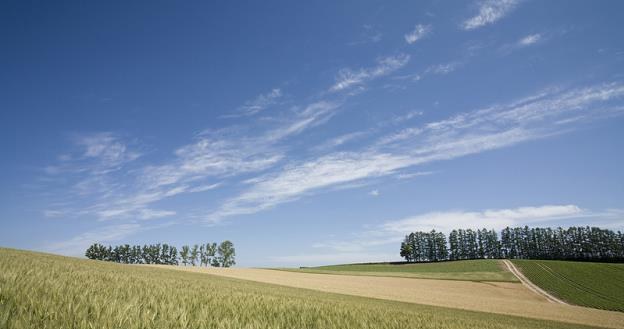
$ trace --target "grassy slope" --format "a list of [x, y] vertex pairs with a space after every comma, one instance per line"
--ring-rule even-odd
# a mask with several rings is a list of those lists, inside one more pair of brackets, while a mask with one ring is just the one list
[[528, 279], [543, 289], [565, 301], [573, 304], [609, 310], [624, 311], [624, 264], [589, 263], [585, 262], [551, 261], [523, 260], [513, 260], [513, 262]]
[[224, 278], [202, 274], [84, 260], [0, 248], [0, 328], [229, 328], [489, 328], [584, 328], [575, 325], [498, 315], [332, 294]]
[[473, 281], [492, 281], [515, 282], [518, 280], [511, 273], [504, 269], [499, 260], [468, 260], [464, 261], [455, 261], [432, 263], [406, 264], [390, 264], [386, 263], [374, 264], [352, 264], [325, 266], [297, 269], [282, 269], [284, 270], [314, 273], [385, 276], [409, 277], [418, 278], [460, 280]]

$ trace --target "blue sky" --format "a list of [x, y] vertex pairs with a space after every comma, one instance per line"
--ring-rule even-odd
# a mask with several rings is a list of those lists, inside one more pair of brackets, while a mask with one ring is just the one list
[[235, 244], [241, 266], [291, 266], [398, 259], [398, 245], [404, 234], [416, 230], [487, 227], [498, 229], [508, 225], [560, 226], [595, 225], [619, 230], [624, 228], [624, 28], [622, 1], [500, 1], [458, 2], [249, 2], [212, 4], [207, 2], [3, 2], [0, 6], [0, 84], [0, 146], [4, 155], [0, 161], [0, 245], [79, 256], [90, 243], [133, 244], [167, 242], [179, 245], [231, 239]]

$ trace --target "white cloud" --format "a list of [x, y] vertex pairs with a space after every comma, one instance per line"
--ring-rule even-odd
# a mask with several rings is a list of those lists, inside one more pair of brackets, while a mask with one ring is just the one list
[[548, 37], [544, 35], [539, 33], [531, 34], [525, 36], [514, 42], [505, 44], [500, 47], [499, 50], [504, 56], [514, 51], [541, 43], [544, 43]]
[[409, 62], [410, 56], [406, 54], [401, 54], [396, 56], [390, 56], [382, 58], [377, 61], [377, 66], [370, 68], [365, 68], [354, 71], [347, 69], [343, 69], [339, 71], [335, 84], [329, 90], [334, 92], [341, 91], [356, 86], [360, 86], [366, 82], [393, 72], [404, 66]]
[[462, 28], [465, 30], [473, 30], [493, 23], [499, 20], [511, 12], [516, 7], [519, 2], [518, 0], [484, 0], [479, 2], [479, 11], [477, 15], [465, 20], [462, 24]]
[[97, 160], [103, 170], [112, 169], [126, 163], [137, 159], [140, 155], [139, 153], [129, 150], [119, 137], [111, 133], [97, 133], [99, 134], [94, 134], [77, 137], [75, 139], [76, 144], [83, 146], [84, 150], [83, 158], [87, 159], [89, 158]]
[[575, 205], [545, 205], [536, 207], [524, 207], [509, 209], [495, 209], [473, 212], [457, 211], [435, 212], [427, 213], [384, 223], [381, 227], [383, 231], [397, 233], [402, 236], [409, 232], [422, 231], [429, 231], [433, 229], [447, 233], [456, 228], [488, 228], [500, 230], [505, 227], [510, 226], [529, 225], [536, 222], [545, 222], [569, 218], [580, 217], [586, 215], [585, 211]]
[[405, 165], [402, 158], [384, 154], [376, 154], [372, 153], [364, 154], [345, 152], [325, 156], [316, 160], [286, 167], [279, 173], [265, 176], [256, 180], [251, 189], [228, 201], [216, 212], [209, 215], [207, 219], [210, 222], [218, 221], [224, 217], [236, 215], [253, 213], [270, 208], [280, 203], [296, 199], [301, 195], [315, 189], [343, 183], [347, 183], [361, 178], [379, 175]]
[[404, 39], [408, 44], [412, 44], [425, 37], [429, 34], [430, 34], [432, 29], [430, 25], [417, 24], [415, 27], [411, 32], [404, 35]]
[[398, 179], [406, 180], [421, 176], [426, 176], [434, 174], [436, 172], [430, 171], [419, 171], [417, 172], [405, 173], [401, 173], [395, 176]]
[[[208, 137], [201, 137], [196, 142], [177, 149], [175, 153], [179, 162], [174, 171], [187, 177], [199, 176], [212, 176], [227, 175], [232, 173], [237, 174], [261, 170], [270, 166], [280, 160], [282, 156], [276, 152], [270, 152], [265, 145], [260, 145], [249, 140], [249, 146], [245, 146], [245, 140], [229, 139], [219, 139]], [[165, 177], [172, 177], [170, 174]]]
[[412, 110], [402, 115], [394, 117], [392, 120], [392, 123], [397, 124], [402, 123], [406, 121], [408, 121], [416, 117], [421, 116], [425, 113], [422, 111], [416, 110]]
[[194, 142], [180, 147], [174, 153], [173, 159], [157, 165], [140, 164], [130, 170], [116, 172], [110, 168], [120, 168], [122, 164], [134, 158], [121, 139], [109, 133], [99, 134], [80, 139], [81, 153], [77, 156], [70, 157], [64, 156], [63, 159], [98, 159], [97, 170], [82, 170], [69, 192], [63, 193], [60, 197], [68, 198], [74, 205], [56, 209], [46, 209], [45, 214], [49, 216], [93, 216], [100, 220], [156, 219], [180, 214], [173, 211], [156, 211], [151, 209], [153, 204], [176, 195], [204, 192], [219, 187], [226, 178], [260, 172], [274, 166], [284, 158], [286, 152], [281, 142], [325, 122], [334, 115], [339, 104], [322, 100], [311, 103], [302, 109], [293, 109], [284, 118], [250, 135], [243, 127], [205, 131], [197, 135]]
[[542, 39], [542, 36], [539, 34], [530, 34], [532, 35], [528, 35], [519, 40], [517, 44], [520, 46], [528, 46], [534, 44], [538, 42]]
[[139, 212], [139, 218], [144, 220], [173, 216], [177, 213], [174, 211], [161, 210], [147, 209], [141, 209]]
[[380, 194], [379, 190], [375, 189], [376, 190], [371, 190], [369, 193], [369, 195], [376, 197], [380, 195]]
[[429, 66], [420, 73], [415, 73], [399, 76], [394, 77], [394, 79], [399, 80], [406, 80], [419, 81], [431, 75], [444, 75], [449, 74], [455, 71], [465, 64], [465, 60], [457, 60], [449, 62], [437, 64]]
[[377, 145], [384, 145], [392, 143], [414, 137], [423, 133], [424, 129], [420, 127], [410, 127], [401, 130], [395, 133], [389, 134], [381, 138], [377, 141]]
[[456, 62], [452, 62], [443, 64], [434, 65], [427, 68], [423, 74], [424, 75], [430, 74], [434, 74], [443, 75], [448, 74], [454, 71], [461, 66], [460, 62], [454, 61]]
[[73, 154], [63, 154], [58, 157], [58, 163], [47, 167], [43, 170], [50, 175], [55, 175], [67, 173], [87, 173], [91, 175], [103, 175], [117, 170], [139, 158], [141, 154], [135, 150], [131, 150], [127, 143], [123, 141], [121, 137], [111, 132], [100, 132], [102, 133], [82, 134], [76, 134], [72, 136], [71, 140], [77, 148]]
[[331, 149], [333, 149], [353, 141], [361, 138], [367, 135], [367, 132], [354, 132], [345, 134], [332, 138], [317, 146], [314, 149], [318, 151], [325, 151]]
[[510, 146], [523, 142], [547, 137], [564, 131], [555, 123], [565, 117], [576, 116], [580, 112], [598, 112], [610, 106], [610, 101], [624, 97], [624, 85], [606, 84], [591, 87], [564, 91], [550, 90], [507, 104], [460, 114], [444, 120], [429, 123], [419, 127], [411, 127], [379, 138], [378, 142], [359, 152], [336, 152], [311, 160], [285, 165], [280, 171], [259, 177], [253, 181], [248, 190], [228, 200], [217, 210], [206, 217], [207, 222], [215, 222], [229, 216], [255, 213], [298, 198], [315, 190], [352, 183], [360, 180], [385, 176], [416, 165], [454, 158]]
[[276, 142], [289, 136], [296, 135], [309, 128], [324, 123], [336, 113], [332, 111], [339, 107], [338, 103], [326, 101], [318, 101], [308, 105], [304, 110], [299, 113], [297, 113], [292, 121], [284, 125], [270, 131], [260, 138], [267, 142]]

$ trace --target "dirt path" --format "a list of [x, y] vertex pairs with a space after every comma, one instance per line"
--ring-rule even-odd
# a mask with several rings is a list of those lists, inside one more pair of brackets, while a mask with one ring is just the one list
[[498, 282], [477, 282], [387, 277], [376, 277], [303, 273], [261, 269], [239, 268], [208, 268], [160, 266], [172, 269], [190, 271], [292, 287], [310, 289], [328, 292], [398, 301], [503, 314], [612, 328], [624, 328], [624, 313], [554, 303], [528, 289], [522, 283]]
[[530, 290], [546, 298], [549, 302], [568, 305], [569, 304], [560, 299], [552, 295], [533, 283], [521, 273], [510, 260], [503, 260], [504, 263], [509, 271], [515, 275], [521, 282], [524, 285]]

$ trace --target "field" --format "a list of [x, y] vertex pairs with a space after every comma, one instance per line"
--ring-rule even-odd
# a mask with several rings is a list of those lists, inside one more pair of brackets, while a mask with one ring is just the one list
[[624, 264], [615, 264], [559, 261], [513, 260], [513, 262], [529, 280], [548, 292], [569, 303], [590, 307], [624, 312]]
[[545, 298], [531, 291], [519, 283], [507, 282], [482, 282], [451, 280], [440, 280], [369, 276], [356, 276], [310, 273], [302, 273], [264, 269], [177, 267], [162, 266], [182, 271], [196, 272], [254, 281], [342, 294], [453, 308], [541, 319], [618, 328], [624, 328], [624, 313], [601, 310], [577, 306], [551, 303]]
[[[429, 306], [328, 293], [233, 279], [224, 277], [143, 266], [123, 265], [0, 248], [0, 328], [230, 328], [590, 328], [585, 326], [518, 317]], [[617, 321], [613, 327], [621, 326], [622, 321]]]
[[479, 281], [496, 282], [518, 282], [517, 278], [512, 274], [506, 270], [499, 260], [468, 260], [464, 261], [452, 261], [431, 263], [411, 264], [394, 264], [386, 263], [364, 264], [352, 264], [312, 267], [297, 269], [279, 269], [282, 270], [313, 273], [378, 276], [404, 277], [413, 278], [455, 280]]

